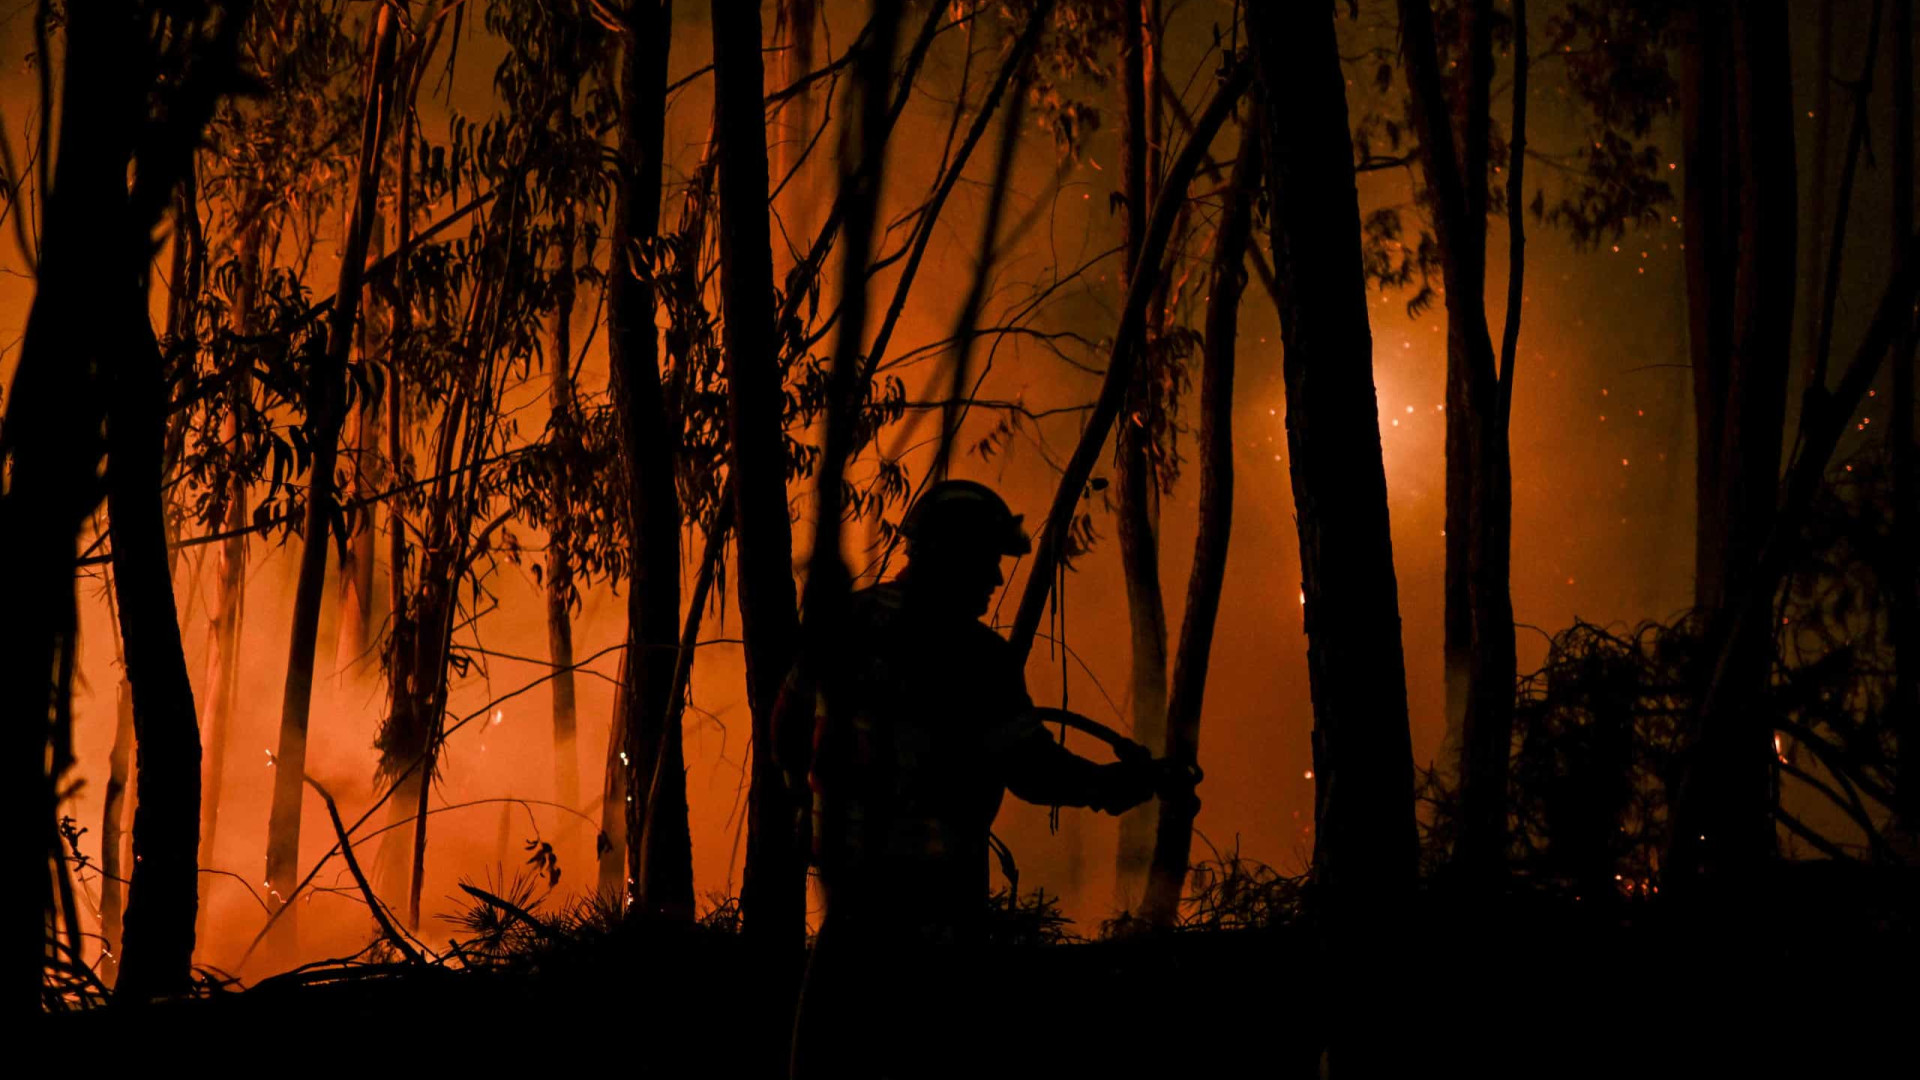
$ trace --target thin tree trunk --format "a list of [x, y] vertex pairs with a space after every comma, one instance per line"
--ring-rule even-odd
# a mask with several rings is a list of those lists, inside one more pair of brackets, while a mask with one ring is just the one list
[[[678, 434], [670, 430], [662, 391], [653, 287], [634, 272], [631, 256], [636, 247], [659, 233], [666, 82], [671, 19], [671, 4], [638, 3], [628, 14], [621, 70], [620, 179], [608, 289], [612, 393], [619, 418], [630, 538], [626, 712], [623, 740], [627, 769], [626, 838], [632, 900], [644, 913], [691, 920], [694, 903], [680, 731], [665, 724], [678, 638], [681, 509], [673, 473]], [[662, 792], [651, 808], [635, 797], [655, 770], [655, 756], [661, 756]], [[759, 220], [765, 229], [764, 137], [756, 127], [756, 141], [762, 150]], [[716, 20], [716, 29], [737, 19], [731, 12]], [[754, 18], [756, 64], [758, 23]]]
[[[557, 457], [551, 488], [552, 507], [545, 575], [549, 650], [555, 676], [551, 679], [555, 800], [572, 809], [579, 805], [580, 782], [576, 732], [576, 692], [571, 617], [573, 595], [571, 518], [573, 513], [570, 480], [571, 461], [578, 451], [577, 419], [571, 379], [571, 325], [575, 296], [574, 272], [575, 218], [570, 204], [563, 209], [557, 246], [560, 263], [555, 276], [556, 304], [550, 320], [550, 402]], [[562, 834], [572, 831], [572, 814], [560, 815]]]
[[1444, 645], [1452, 713], [1444, 756], [1457, 755], [1461, 825], [1455, 850], [1455, 863], [1474, 876], [1497, 871], [1505, 856], [1506, 793], [1514, 692], [1515, 646], [1509, 574], [1511, 538], [1510, 464], [1500, 370], [1486, 318], [1486, 177], [1490, 153], [1491, 3], [1477, 0], [1462, 9], [1461, 34], [1467, 68], [1458, 106], [1450, 106], [1443, 87], [1429, 0], [1402, 0], [1402, 33], [1425, 182], [1433, 200], [1435, 232], [1440, 244], [1448, 321], [1446, 547]]
[[597, 890], [605, 897], [618, 899], [624, 912], [632, 886], [627, 873], [627, 803], [629, 768], [627, 761], [625, 732], [627, 723], [629, 674], [627, 654], [623, 650], [619, 664], [604, 767], [599, 840]]
[[795, 656], [797, 617], [782, 424], [783, 392], [774, 327], [770, 240], [767, 219], [768, 172], [762, 104], [764, 82], [758, 7], [715, 2], [713, 24], [716, 131], [719, 144], [720, 256], [724, 320], [722, 331], [729, 395], [730, 469], [736, 481], [736, 573], [752, 723], [746, 859], [741, 904], [745, 932], [757, 942], [773, 948], [797, 950], [804, 937], [805, 859], [800, 843], [801, 807], [786, 790], [773, 756], [771, 718], [777, 692]]
[[[201, 867], [213, 866], [220, 799], [223, 792], [226, 750], [231, 733], [241, 658], [238, 650], [243, 617], [248, 538], [235, 534], [221, 543], [216, 554], [216, 603], [208, 625], [208, 665], [204, 691], [207, 696], [204, 755], [205, 763], [199, 831]], [[246, 485], [237, 472], [226, 493], [225, 529], [237, 534], [247, 525]], [[199, 927], [195, 937], [204, 939], [214, 875], [203, 875], [199, 884]], [[231, 416], [223, 425], [223, 434], [231, 441], [239, 437]]]
[[[1099, 397], [1059, 482], [1034, 554], [1009, 637], [1014, 656], [1022, 660], [1030, 653], [1063, 551], [1063, 544], [1082, 494], [1119, 413], [1144, 346], [1146, 314], [1160, 271], [1158, 260], [1144, 261], [1127, 292]], [[1206, 156], [1208, 146], [1253, 78], [1249, 67], [1241, 64], [1230, 71], [1212, 100], [1195, 121], [1190, 139], [1169, 169], [1161, 195], [1150, 213], [1142, 251], [1164, 249], [1186, 197], [1186, 189]]]
[[[1209, 274], [1200, 395], [1200, 505], [1193, 561], [1170, 694], [1165, 757], [1190, 766], [1198, 764], [1201, 709], [1229, 547], [1233, 506], [1232, 404], [1239, 305], [1246, 278], [1245, 263], [1252, 232], [1252, 208], [1259, 189], [1260, 123], [1257, 117], [1242, 127], [1241, 149], [1223, 198], [1224, 209], [1217, 229]], [[1165, 800], [1158, 803], [1153, 851], [1141, 913], [1150, 925], [1165, 927], [1175, 924], [1190, 857], [1194, 807], [1189, 801]]]
[[134, 741], [132, 689], [125, 675], [124, 649], [116, 626], [115, 649], [122, 674], [117, 684], [115, 736], [110, 751], [108, 780], [105, 787], [101, 841], [101, 920], [104, 951], [110, 959], [102, 968], [102, 977], [110, 986], [117, 980], [123, 925], [127, 869], [127, 812], [133, 781], [131, 769]]
[[[1795, 273], [1796, 224], [1793, 138], [1784, 4], [1733, 4], [1703, 0], [1684, 13], [1681, 92], [1686, 161], [1685, 194], [1686, 265], [1697, 450], [1695, 602], [1703, 627], [1726, 625], [1728, 601], [1753, 589], [1761, 543], [1774, 516], [1778, 496]], [[1687, 779], [1676, 802], [1665, 880], [1682, 888], [1704, 876], [1726, 885], [1755, 870], [1776, 852], [1771, 732], [1745, 709], [1770, 676], [1770, 631], [1764, 620], [1746, 619], [1728, 649], [1728, 674], [1710, 676], [1732, 703], [1702, 714], [1697, 743], [1685, 748]]]
[[[200, 822], [200, 866], [210, 868], [214, 863], [219, 809], [224, 786], [226, 749], [232, 729], [241, 659], [239, 649], [243, 619], [248, 543], [245, 535], [233, 535], [221, 542], [216, 555], [216, 596], [208, 626], [204, 758], [205, 765]], [[239, 269], [230, 319], [235, 333], [250, 334], [258, 270], [259, 235], [243, 236], [238, 261]], [[236, 534], [248, 523], [247, 487], [242, 470], [233, 469], [226, 487], [224, 521], [227, 530]], [[251, 373], [237, 375], [238, 392], [222, 425], [222, 440], [236, 456], [240, 455], [240, 410], [251, 406]], [[199, 917], [196, 940], [205, 940], [211, 889], [216, 875], [203, 874], [199, 883]]]
[[[675, 665], [663, 726], [665, 731], [680, 731], [700, 629], [720, 564], [724, 561], [726, 542], [733, 518], [732, 501], [723, 497], [710, 525], [675, 652]], [[684, 833], [687, 826], [687, 810], [684, 798], [684, 785], [676, 770], [684, 770], [684, 757], [678, 753], [656, 753], [643, 790], [634, 792], [635, 801], [641, 804], [636, 816], [647, 823], [649, 829], [678, 830]], [[644, 839], [639, 848], [651, 858], [659, 851], [673, 856], [678, 850], [677, 845], [649, 842]], [[636, 876], [645, 878], [649, 870], [644, 864]]]
[[[1813, 144], [1809, 156], [1812, 174], [1807, 189], [1807, 225], [1810, 247], [1803, 253], [1807, 263], [1801, 277], [1805, 289], [1800, 302], [1803, 311], [1819, 311], [1822, 254], [1829, 250], [1827, 199], [1829, 194], [1832, 152], [1834, 100], [1834, 40], [1836, 0], [1817, 0], [1815, 56], [1816, 64], [1813, 81]], [[1818, 318], [1803, 319], [1804, 340], [1803, 353], [1810, 358], [1818, 351], [1821, 326]], [[1896, 240], [1904, 234], [1895, 231]]]
[[[356, 188], [328, 330], [327, 349], [312, 371], [307, 423], [311, 456], [301, 553], [294, 604], [269, 824], [267, 876], [269, 902], [285, 903], [297, 882], [301, 812], [316, 647], [334, 509], [335, 477], [345, 367], [361, 302], [361, 282], [377, 199], [395, 52], [396, 27], [392, 8], [383, 4], [373, 20], [369, 53], [369, 76]], [[279, 941], [286, 946], [297, 942], [296, 913], [291, 912], [279, 922]]]
[[124, 361], [109, 395], [107, 482], [115, 592], [121, 616], [127, 678], [132, 687], [136, 753], [142, 795], [133, 817], [133, 861], [116, 993], [134, 1001], [180, 993], [190, 985], [197, 899], [197, 858], [201, 787], [201, 750], [193, 693], [183, 650], [169, 566], [161, 467], [166, 432], [167, 396], [159, 348], [138, 293], [120, 314]]
[[[1115, 439], [1116, 532], [1128, 604], [1133, 739], [1149, 747], [1161, 747], [1167, 736], [1167, 622], [1160, 578], [1157, 536], [1157, 475], [1150, 458], [1153, 435], [1137, 418], [1139, 400], [1148, 390], [1139, 384], [1159, 377], [1146, 363], [1137, 367], [1125, 420], [1119, 424]], [[1122, 294], [1126, 293], [1144, 260], [1163, 261], [1163, 250], [1143, 251], [1148, 211], [1155, 198], [1157, 138], [1150, 137], [1150, 109], [1146, 105], [1154, 87], [1152, 65], [1156, 45], [1148, 0], [1129, 0], [1122, 17], [1122, 55], [1125, 108], [1121, 150], [1124, 191]], [[1116, 903], [1124, 908], [1136, 901], [1153, 852], [1158, 803], [1152, 800], [1125, 813], [1120, 820], [1116, 865]], [[1148, 349], [1165, 315], [1157, 303], [1149, 307], [1143, 349]], [[1154, 299], [1162, 299], [1166, 290], [1158, 288]]]
[[[1920, 553], [1920, 492], [1915, 471], [1915, 342], [1911, 327], [1894, 342], [1889, 434], [1893, 476], [1893, 533], [1892, 634], [1895, 651], [1895, 683], [1892, 705], [1902, 786], [1896, 791], [1902, 823], [1909, 835], [1920, 839]], [[1913, 235], [1915, 187], [1914, 154], [1915, 128], [1912, 0], [1893, 0], [1893, 75], [1894, 131], [1892, 141], [1892, 222], [1895, 272], [1905, 269], [1907, 254], [1904, 239]]]
[[[330, 673], [337, 679], [369, 660], [367, 652], [373, 625], [374, 571], [376, 539], [372, 508], [367, 508], [365, 519], [348, 518], [352, 528], [341, 567], [337, 606], [337, 633], [334, 662]], [[352, 431], [345, 441], [354, 448], [347, 502], [355, 505], [385, 489], [386, 479], [381, 473], [381, 400], [369, 394], [360, 400], [354, 413]], [[376, 338], [382, 319], [378, 293], [370, 290], [364, 301], [368, 308], [358, 327], [360, 356], [370, 359], [382, 353], [386, 343]], [[377, 264], [383, 246], [384, 222], [376, 217], [369, 243], [369, 257]]]
[[[813, 94], [810, 87], [784, 100], [778, 108], [778, 172], [774, 182], [787, 182], [781, 211], [785, 235], [805, 238], [813, 233], [813, 207], [817, 185], [811, 182], [812, 170], [805, 161], [814, 126]], [[780, 69], [782, 86], [792, 87], [813, 71], [817, 28], [821, 21], [821, 0], [778, 0], [776, 36], [782, 46]]]
[[[409, 548], [405, 504], [398, 498], [387, 502], [388, 582], [388, 637], [385, 647], [390, 697], [395, 703], [404, 699], [396, 691], [405, 671], [392, 669], [408, 648], [413, 616], [408, 606], [407, 569]], [[396, 479], [406, 474], [407, 439], [404, 374], [400, 363], [389, 363], [386, 393], [386, 454], [389, 468]], [[409, 251], [412, 235], [412, 109], [404, 109], [399, 142], [398, 190], [396, 212], [396, 256]], [[390, 353], [397, 358], [408, 344], [412, 312], [406, 261], [402, 258], [396, 265]], [[383, 834], [376, 856], [375, 876], [383, 888], [396, 887], [404, 878], [405, 837], [396, 829]], [[389, 804], [392, 809], [411, 804], [405, 790], [396, 790]], [[400, 85], [414, 86], [414, 76], [403, 72]], [[390, 824], [397, 810], [389, 809]]]
[[946, 398], [942, 403], [942, 429], [929, 474], [935, 480], [947, 478], [972, 387], [973, 375], [972, 363], [980, 316], [990, 288], [998, 258], [997, 244], [1012, 173], [1022, 140], [1026, 99], [1033, 77], [1033, 64], [1023, 62], [1018, 66], [1003, 121], [993, 174], [987, 186], [987, 202], [981, 217], [980, 241], [970, 284], [956, 320], [951, 338], [954, 360]]

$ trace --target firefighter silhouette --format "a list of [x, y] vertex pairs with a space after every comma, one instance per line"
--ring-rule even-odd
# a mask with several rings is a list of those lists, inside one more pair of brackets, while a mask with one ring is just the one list
[[775, 738], [790, 785], [805, 784], [811, 797], [813, 852], [826, 909], [795, 1020], [794, 1076], [871, 1077], [941, 1075], [954, 1066], [952, 1029], [969, 1011], [966, 958], [983, 938], [989, 908], [989, 831], [1006, 791], [1035, 804], [1124, 812], [1176, 781], [1168, 767], [1139, 753], [1103, 765], [1068, 750], [1049, 733], [1026, 690], [1023, 666], [1008, 643], [980, 620], [1003, 582], [1001, 559], [1031, 550], [1021, 520], [990, 487], [950, 479], [933, 485], [912, 506], [901, 524], [908, 562], [896, 578], [854, 593], [836, 639], [813, 650], [841, 667], [831, 711], [812, 674], [799, 666], [786, 682], [775, 715]]

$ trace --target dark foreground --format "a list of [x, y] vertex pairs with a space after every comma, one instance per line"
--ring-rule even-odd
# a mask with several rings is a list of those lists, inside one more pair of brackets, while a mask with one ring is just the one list
[[[954, 1075], [997, 1077], [1317, 1077], [1329, 1040], [1351, 1052], [1349, 1076], [1920, 1076], [1920, 962], [1910, 888], [1840, 901], [1797, 883], [1749, 913], [1677, 918], [1656, 908], [1589, 910], [1587, 905], [1509, 903], [1498, 911], [1427, 902], [1403, 933], [1383, 931], [1336, 960], [1310, 927], [1194, 932], [1084, 944], [1001, 948], [979, 952], [979, 994], [992, 1018], [943, 1047], [927, 1046], [923, 1064], [954, 1066]], [[732, 934], [624, 928], [590, 949], [562, 950], [501, 972], [365, 967], [299, 986], [283, 980], [254, 990], [137, 1009], [110, 1009], [48, 1017], [37, 1043], [84, 1072], [114, 1064], [235, 1074], [489, 1076], [521, 1071], [563, 1076], [585, 1067], [623, 1076], [774, 1077], [782, 1073], [790, 973], [768, 973]]]

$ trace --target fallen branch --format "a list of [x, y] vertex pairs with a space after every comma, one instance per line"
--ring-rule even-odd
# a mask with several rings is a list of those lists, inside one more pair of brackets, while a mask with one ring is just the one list
[[418, 964], [424, 962], [422, 957], [392, 923], [383, 904], [374, 892], [353, 852], [353, 847], [335, 802], [329, 791], [310, 775], [303, 775], [303, 779], [320, 795], [325, 804], [346, 864], [383, 934], [410, 963]]

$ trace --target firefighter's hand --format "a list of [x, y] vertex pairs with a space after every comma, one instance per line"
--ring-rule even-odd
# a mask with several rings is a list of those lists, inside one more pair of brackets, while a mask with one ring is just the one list
[[1203, 774], [1198, 764], [1186, 764], [1170, 759], [1161, 759], [1153, 762], [1156, 773], [1155, 795], [1164, 802], [1185, 806], [1189, 814], [1197, 813], [1200, 803], [1196, 790]]
[[1110, 814], [1118, 815], [1152, 798], [1156, 793], [1160, 777], [1159, 766], [1150, 760], [1124, 759], [1115, 763], [1098, 766], [1094, 799], [1090, 804], [1092, 808]]

